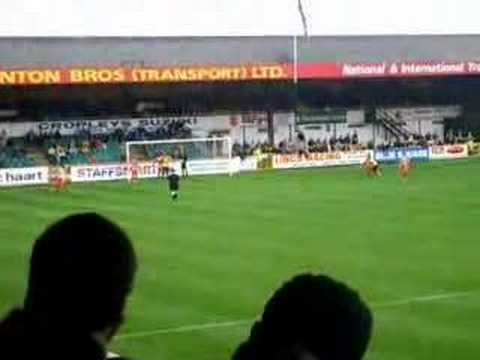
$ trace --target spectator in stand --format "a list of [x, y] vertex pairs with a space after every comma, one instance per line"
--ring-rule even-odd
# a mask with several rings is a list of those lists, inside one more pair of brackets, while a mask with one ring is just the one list
[[59, 130], [57, 129], [55, 133], [54, 134], [53, 138], [58, 141], [59, 140], [60, 140], [62, 136]]
[[306, 136], [302, 133], [300, 131], [297, 135], [296, 147], [298, 155], [307, 156], [308, 154], [308, 149], [305, 137]]
[[428, 146], [428, 143], [425, 137], [421, 135], [420, 136], [420, 137], [417, 143], [418, 146], [424, 147]]
[[252, 327], [249, 338], [236, 349], [232, 360], [323, 360], [327, 359], [344, 360], [361, 360], [366, 351], [371, 337], [373, 318], [370, 310], [357, 293], [344, 284], [328, 277], [320, 275], [302, 274], [285, 283], [272, 297], [267, 303], [262, 316]]
[[236, 157], [239, 156], [241, 156], [241, 146], [236, 140], [232, 147], [232, 155]]
[[8, 135], [6, 129], [2, 129], [2, 131], [0, 133], [0, 147], [2, 148], [7, 146]]
[[328, 140], [324, 140], [322, 144], [322, 148], [324, 152], [330, 152], [331, 148], [329, 143]]
[[125, 134], [123, 130], [123, 129], [118, 128], [120, 129], [116, 129], [112, 136], [116, 141], [120, 142], [124, 142], [125, 140]]
[[471, 131], [468, 131], [466, 139], [467, 142], [473, 141], [474, 139], [473, 135]]
[[56, 149], [54, 145], [52, 143], [48, 148], [47, 154], [47, 158], [51, 165], [52, 164], [57, 164]]
[[103, 145], [104, 143], [100, 137], [101, 136], [99, 136], [94, 139], [94, 149], [97, 150], [101, 150], [103, 149]]
[[35, 140], [36, 136], [32, 129], [30, 129], [25, 136], [26, 141], [30, 144], [36, 143], [35, 142]]
[[74, 156], [76, 156], [78, 153], [78, 149], [77, 149], [75, 141], [72, 139], [70, 143], [70, 145], [68, 150], [68, 154]]
[[123, 321], [127, 298], [132, 289], [137, 265], [136, 256], [132, 245], [126, 234], [115, 224], [105, 218], [93, 213], [68, 216], [48, 228], [36, 239], [30, 260], [30, 268], [27, 293], [24, 301], [23, 308], [14, 310], [0, 323], [0, 355], [1, 359], [102, 360], [107, 359], [107, 348]]
[[454, 137], [453, 130], [451, 129], [449, 129], [446, 135], [445, 139], [445, 143], [448, 144], [452, 144], [453, 142]]
[[331, 149], [328, 151], [333, 151], [334, 149], [334, 147], [336, 143], [336, 139], [333, 135], [331, 138], [330, 136], [329, 143], [329, 147], [330, 145], [329, 149]]
[[66, 152], [64, 147], [62, 146], [64, 145], [57, 145], [57, 151], [56, 149], [57, 159], [57, 164], [61, 166], [63, 166], [66, 160]]
[[354, 145], [358, 145], [359, 141], [357, 132], [355, 131], [352, 138], [352, 144]]
[[88, 155], [90, 152], [90, 146], [88, 141], [86, 140], [84, 141], [83, 142], [81, 148], [81, 153], [85, 155]]

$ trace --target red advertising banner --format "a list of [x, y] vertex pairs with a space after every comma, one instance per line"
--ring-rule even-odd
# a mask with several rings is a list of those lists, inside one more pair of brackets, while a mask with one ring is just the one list
[[457, 144], [453, 145], [444, 145], [434, 146], [430, 147], [430, 158], [434, 160], [439, 159], [453, 159], [464, 158], [468, 157], [468, 146], [465, 144]]
[[[294, 65], [290, 63], [283, 64], [220, 66], [161, 67], [137, 68], [110, 67], [98, 68], [79, 67], [66, 69], [0, 69], [0, 86], [54, 85], [97, 84], [133, 83], [153, 83], [202, 82], [218, 82], [272, 80], [293, 80], [294, 74]], [[299, 63], [297, 75], [299, 79], [340, 79], [434, 77], [462, 75], [480, 75], [480, 61], [460, 61], [456, 62], [440, 61], [421, 61], [415, 62], [400, 61], [396, 62], [362, 63]]]
[[396, 78], [419, 77], [432, 77], [462, 75], [480, 75], [480, 61], [460, 61], [456, 62], [436, 61], [413, 62], [400, 61], [396, 62], [366, 63], [324, 63], [298, 64], [298, 77], [301, 79], [337, 79], [360, 78]]

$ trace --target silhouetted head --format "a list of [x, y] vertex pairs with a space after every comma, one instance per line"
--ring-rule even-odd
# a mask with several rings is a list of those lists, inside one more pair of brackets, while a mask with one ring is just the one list
[[93, 213], [68, 216], [46, 229], [35, 242], [31, 256], [27, 295], [25, 300], [24, 309], [29, 318], [39, 325], [49, 328], [57, 328], [61, 331], [73, 331], [77, 333], [88, 333], [109, 330], [108, 338], [112, 336], [122, 321], [127, 297], [132, 289], [137, 264], [134, 249], [127, 235], [115, 224], [103, 217]]
[[262, 318], [253, 325], [249, 339], [238, 347], [233, 357], [234, 360], [360, 360], [366, 351], [371, 335], [373, 320], [371, 312], [367, 306], [360, 298], [358, 294], [347, 286], [326, 276], [304, 274], [295, 277], [283, 285], [266, 304]]

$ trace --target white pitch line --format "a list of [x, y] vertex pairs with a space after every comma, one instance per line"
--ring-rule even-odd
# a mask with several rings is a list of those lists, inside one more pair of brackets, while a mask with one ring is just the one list
[[255, 321], [252, 319], [246, 319], [244, 320], [240, 320], [224, 322], [216, 322], [194, 325], [190, 325], [175, 327], [161, 329], [143, 332], [129, 333], [117, 336], [116, 339], [120, 340], [125, 339], [143, 337], [155, 335], [189, 332], [203, 330], [218, 328], [227, 327], [232, 327], [241, 325]]
[[397, 306], [407, 305], [411, 303], [430, 302], [441, 300], [452, 299], [466, 297], [471, 296], [479, 291], [466, 291], [464, 292], [456, 292], [440, 294], [424, 296], [410, 298], [399, 300], [381, 303], [372, 304], [372, 308], [385, 308]]
[[[239, 320], [223, 322], [216, 322], [200, 324], [166, 328], [155, 330], [140, 332], [122, 334], [117, 336], [115, 340], [120, 340], [147, 337], [157, 335], [191, 332], [212, 329], [232, 327], [253, 323], [254, 319], [242, 319], [244, 320]], [[414, 303], [429, 302], [466, 297], [467, 297], [480, 292], [479, 290], [474, 291], [456, 292], [415, 297], [380, 303], [375, 303], [371, 304], [372, 308], [386, 308], [406, 305]]]

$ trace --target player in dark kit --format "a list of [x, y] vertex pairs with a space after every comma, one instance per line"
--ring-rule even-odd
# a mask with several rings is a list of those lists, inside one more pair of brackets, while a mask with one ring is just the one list
[[181, 165], [182, 177], [188, 177], [188, 172], [187, 165], [188, 157], [186, 153], [184, 152], [181, 159]]
[[171, 196], [173, 200], [177, 200], [178, 196], [179, 189], [180, 177], [176, 174], [174, 170], [172, 170], [172, 172], [168, 177], [169, 188]]

